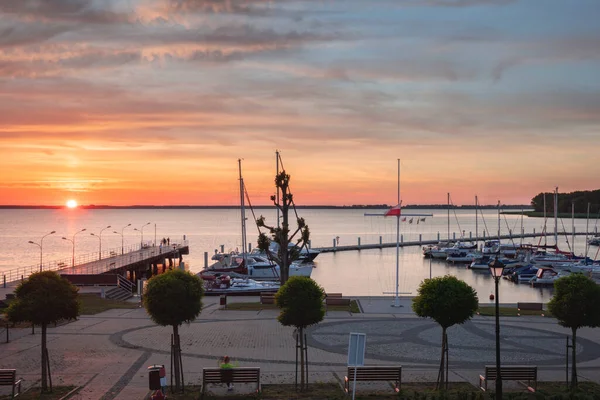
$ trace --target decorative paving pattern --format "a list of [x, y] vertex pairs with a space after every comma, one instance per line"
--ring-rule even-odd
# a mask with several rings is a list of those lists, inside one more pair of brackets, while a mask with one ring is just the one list
[[[366, 357], [388, 361], [395, 361], [425, 364], [439, 364], [441, 348], [441, 329], [435, 322], [411, 318], [401, 319], [394, 318], [378, 320], [326, 322], [308, 330], [309, 336], [308, 342], [309, 346], [340, 354], [347, 354], [348, 336], [350, 332], [366, 333], [367, 337]], [[565, 349], [565, 336], [554, 332], [520, 326], [502, 325], [501, 330], [501, 340], [502, 362], [513, 364], [530, 363], [547, 366], [564, 365]], [[493, 364], [495, 360], [495, 326], [493, 322], [473, 321], [448, 329], [449, 355], [452, 365], [466, 367]], [[589, 361], [600, 357], [600, 344], [578, 337], [577, 344], [578, 362]]]

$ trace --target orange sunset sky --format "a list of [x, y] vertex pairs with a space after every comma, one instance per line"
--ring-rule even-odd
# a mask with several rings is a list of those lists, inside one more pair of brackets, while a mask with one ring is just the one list
[[139, 205], [238, 205], [238, 158], [243, 158], [243, 174], [253, 204], [269, 204], [269, 195], [274, 192], [275, 151], [280, 149], [297, 205], [395, 204], [398, 157], [402, 160], [401, 187], [404, 204], [445, 203], [449, 191], [455, 204], [472, 204], [477, 193], [482, 204], [526, 204], [540, 191], [596, 190], [600, 184], [600, 23], [600, 3], [596, 0], [361, 0], [0, 0], [0, 204], [63, 205], [71, 198], [80, 204]]

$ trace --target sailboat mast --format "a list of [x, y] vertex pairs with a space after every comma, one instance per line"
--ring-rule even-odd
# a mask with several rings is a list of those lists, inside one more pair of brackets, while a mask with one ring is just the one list
[[588, 201], [587, 210], [586, 228], [585, 245], [585, 265], [587, 265], [587, 261], [589, 242], [588, 236], [589, 228], [589, 220], [590, 208], [590, 204]]
[[[276, 150], [276, 176], [280, 175], [279, 174], [279, 152], [280, 151]], [[278, 207], [276, 207], [277, 218], [277, 228], [280, 228], [280, 211]], [[277, 204], [279, 204], [280, 199], [279, 188], [280, 187], [277, 187], [276, 200]]]
[[543, 209], [544, 217], [544, 226], [543, 230], [544, 234], [544, 245], [546, 248], [547, 244], [547, 214], [546, 198], [546, 194], [544, 191], [543, 197], [543, 201], [544, 211]]
[[[399, 255], [400, 233], [400, 213], [397, 213], [396, 217], [397, 217], [397, 234], [396, 257], [396, 291], [395, 296], [394, 307], [400, 307], [399, 298]], [[397, 197], [398, 205], [400, 205], [400, 159], [398, 159], [398, 190]]]
[[521, 212], [521, 236], [520, 245], [521, 247], [523, 246], [524, 232], [523, 225], [524, 211], [522, 207]]
[[448, 242], [450, 242], [450, 194], [448, 191], [447, 196], [447, 234]]
[[242, 253], [244, 260], [246, 266], [246, 252], [247, 246], [246, 229], [246, 225], [244, 193], [244, 184], [242, 175], [241, 164], [241, 159], [238, 159], [239, 170], [240, 192], [241, 217], [242, 244]]
[[573, 201], [572, 204], [572, 249], [573, 257], [575, 254], [575, 226], [574, 221], [575, 209], [575, 205]]
[[475, 231], [476, 245], [478, 242], [478, 205], [478, 198], [476, 194], [475, 199], [475, 203], [476, 221], [476, 227]]
[[497, 205], [498, 211], [498, 241], [500, 241], [501, 227], [500, 210], [500, 200], [498, 200], [498, 207]]
[[555, 188], [554, 205], [554, 216], [555, 222], [554, 231], [555, 241], [555, 245], [558, 246], [558, 223], [557, 225], [558, 219], [558, 187]]

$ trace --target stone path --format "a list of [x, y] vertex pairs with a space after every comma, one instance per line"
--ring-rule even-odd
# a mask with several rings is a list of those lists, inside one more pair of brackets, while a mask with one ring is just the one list
[[[155, 364], [170, 365], [169, 351], [171, 328], [155, 326], [142, 308], [128, 310], [110, 310], [94, 316], [83, 316], [75, 322], [49, 329], [48, 341], [54, 383], [76, 385], [83, 387], [75, 399], [143, 399], [148, 393], [147, 365]], [[410, 300], [403, 300], [404, 307], [398, 309], [389, 307], [390, 299], [361, 299], [361, 306], [366, 313], [353, 315], [347, 312], [329, 312], [322, 324], [307, 329], [311, 380], [340, 382], [345, 374], [348, 334], [353, 331], [367, 333], [367, 364], [400, 364], [404, 366], [403, 381], [431, 381], [436, 379], [440, 353], [441, 329], [433, 322], [418, 318], [410, 312]], [[293, 383], [295, 374], [295, 342], [293, 328], [283, 327], [276, 320], [277, 310], [266, 310], [257, 312], [221, 310], [217, 304], [218, 298], [207, 298], [201, 317], [196, 321], [180, 329], [186, 383], [200, 384], [202, 368], [217, 366], [219, 358], [227, 353], [242, 366], [260, 366], [263, 383]], [[504, 363], [527, 363], [539, 365], [541, 380], [565, 380], [564, 363], [565, 337], [569, 331], [557, 325], [555, 320], [542, 317], [501, 318], [502, 358]], [[475, 383], [485, 364], [495, 363], [494, 318], [477, 316], [472, 321], [449, 330], [451, 380]], [[40, 337], [38, 330], [34, 336], [28, 329], [15, 333], [10, 343], [0, 342], [0, 368], [16, 368], [19, 376], [25, 378], [25, 386], [37, 385], [39, 380]], [[600, 382], [600, 330], [581, 329], [578, 334], [579, 371], [582, 378]], [[237, 298], [232, 301], [257, 301], [253, 299]], [[241, 385], [235, 391], [252, 390]]]

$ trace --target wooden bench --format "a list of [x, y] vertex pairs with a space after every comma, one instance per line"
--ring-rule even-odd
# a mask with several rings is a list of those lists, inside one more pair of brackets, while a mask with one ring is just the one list
[[331, 297], [329, 296], [325, 298], [326, 312], [328, 308], [328, 306], [341, 306], [348, 307], [348, 311], [350, 311], [350, 307], [351, 299], [347, 298], [337, 297]]
[[267, 292], [261, 292], [260, 295], [260, 304], [275, 304], [275, 293]]
[[[521, 381], [528, 380], [527, 389], [531, 392], [535, 392], [537, 388], [537, 366], [525, 365], [505, 365], [500, 367], [500, 373], [502, 381], [509, 380]], [[493, 365], [486, 365], [484, 375], [480, 375], [479, 383], [481, 390], [486, 391], [487, 389], [487, 384], [488, 380], [496, 380], [496, 367]], [[533, 380], [533, 386], [530, 384]]]
[[0, 386], [8, 386], [12, 387], [12, 393], [11, 398], [15, 398], [21, 394], [21, 385], [22, 379], [16, 380], [16, 369], [0, 369]]
[[257, 383], [256, 393], [260, 393], [261, 389], [260, 378], [260, 367], [239, 367], [237, 368], [224, 369], [220, 368], [203, 368], [202, 385], [202, 390], [201, 395], [204, 396], [207, 384], [239, 383]]
[[394, 388], [395, 392], [399, 392], [401, 384], [401, 376], [402, 366], [366, 366], [350, 367], [349, 365], [347, 374], [344, 378], [344, 389], [346, 393], [349, 393], [350, 387], [353, 383], [355, 375], [354, 373], [356, 367], [356, 381], [390, 381], [395, 382]]
[[519, 311], [524, 310], [530, 310], [543, 312], [543, 305], [542, 303], [532, 302], [518, 302], [517, 304], [517, 308]]
[[328, 298], [341, 298], [343, 297], [342, 293], [326, 293], [325, 297]]

